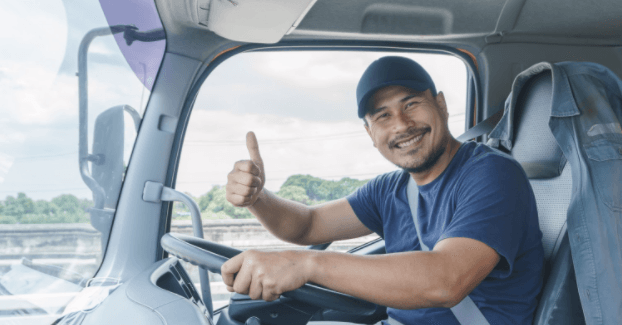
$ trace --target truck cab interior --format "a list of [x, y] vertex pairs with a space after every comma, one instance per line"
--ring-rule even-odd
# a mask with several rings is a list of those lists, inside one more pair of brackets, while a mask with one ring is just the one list
[[[622, 8], [616, 0], [581, 1], [575, 0], [436, 1], [370, 0], [186, 0], [124, 1], [102, 0], [86, 6], [62, 1], [60, 12], [69, 26], [83, 26], [79, 34], [66, 27], [66, 48], [59, 57], [56, 82], [71, 77], [72, 113], [53, 103], [31, 114], [69, 114], [79, 127], [70, 127], [71, 146], [76, 147], [75, 172], [92, 201], [86, 223], [100, 238], [101, 253], [90, 273], [78, 275], [41, 262], [29, 268], [72, 284], [72, 295], [64, 296], [63, 290], [25, 291], [16, 285], [27, 276], [9, 263], [25, 264], [19, 251], [0, 250], [0, 291], [0, 323], [19, 324], [208, 324], [227, 325], [250, 324], [376, 324], [387, 318], [386, 308], [330, 289], [308, 284], [270, 303], [239, 294], [228, 295], [223, 305], [215, 304], [214, 286], [209, 284], [223, 263], [243, 250], [205, 237], [201, 217], [207, 207], [179, 189], [184, 180], [209, 171], [214, 155], [195, 159], [192, 153], [210, 146], [233, 146], [237, 140], [197, 140], [190, 135], [194, 129], [229, 135], [229, 125], [222, 120], [229, 104], [239, 101], [259, 112], [272, 105], [268, 100], [298, 96], [271, 89], [267, 81], [263, 88], [235, 86], [237, 81], [253, 74], [243, 68], [256, 61], [235, 61], [240, 58], [277, 57], [270, 62], [284, 66], [262, 66], [271, 73], [296, 74], [283, 58], [291, 54], [291, 61], [303, 61], [320, 54], [327, 63], [341, 55], [356, 63], [359, 55], [419, 55], [449, 58], [465, 67], [461, 73], [446, 71], [449, 79], [460, 79], [459, 119], [454, 137], [503, 110], [519, 73], [540, 62], [558, 63], [568, 61], [598, 63], [622, 78]], [[568, 231], [567, 214], [578, 179], [548, 126], [555, 85], [550, 71], [544, 71], [528, 80], [515, 97], [513, 146], [509, 153], [524, 167], [536, 197], [545, 254], [545, 281], [532, 324], [594, 324], [585, 303], [596, 295], [578, 289]], [[90, 111], [90, 103], [122, 90], [97, 86], [99, 77], [115, 71], [91, 70], [88, 62], [102, 61], [107, 52], [103, 39], [117, 47], [141, 90], [139, 104], [114, 103], [99, 112]], [[29, 161], [8, 157], [12, 146], [0, 150], [0, 195], [34, 194], [47, 188], [13, 182], [10, 174]], [[200, 92], [226, 95], [223, 112], [197, 112], [205, 102]], [[385, 254], [383, 239], [377, 238], [348, 249], [350, 254]], [[187, 234], [174, 233], [175, 202], [180, 202], [188, 212]], [[287, 110], [315, 110], [326, 115], [343, 113], [292, 102]], [[25, 221], [18, 225], [6, 225], [5, 245], [26, 227]], [[611, 172], [612, 195], [620, 195], [621, 173]], [[14, 70], [8, 66], [13, 58], [0, 54], [0, 62], [7, 62], [0, 75], [10, 79]], [[57, 295], [67, 302], [54, 310], [41, 307]], [[7, 101], [18, 106], [4, 106], [8, 117], [3, 123], [11, 123], [9, 111], [19, 110], [22, 102], [10, 97]], [[89, 27], [90, 11], [95, 10], [106, 25]], [[317, 68], [321, 85], [339, 76]], [[9, 199], [4, 199], [0, 220], [10, 220]], [[295, 149], [277, 140], [273, 144], [286, 155]], [[622, 235], [621, 208], [616, 210], [618, 243]], [[7, 125], [0, 144], [16, 141]], [[232, 121], [251, 129], [258, 118]], [[344, 110], [355, 117], [355, 96]], [[303, 127], [286, 118], [278, 122], [295, 129]], [[3, 84], [17, 96], [29, 96], [12, 85]], [[473, 137], [472, 141], [488, 142], [488, 132]], [[34, 36], [25, 35], [9, 39], [27, 43]], [[310, 75], [300, 73], [301, 87], [317, 87], [303, 81]], [[347, 134], [338, 138], [347, 147], [351, 138]], [[622, 159], [622, 135], [615, 143]], [[55, 138], [58, 131], [45, 131], [45, 138]], [[364, 70], [354, 70], [352, 79], [359, 78]], [[305, 249], [328, 249], [330, 243]], [[622, 317], [622, 306], [610, 314]], [[605, 315], [599, 324], [612, 324]], [[43, 274], [35, 283], [44, 287]], [[229, 67], [239, 67], [240, 72], [228, 72]], [[46, 11], [36, 12], [42, 22]], [[35, 60], [47, 55], [40, 50]], [[61, 98], [54, 94], [47, 101]], [[29, 10], [14, 11], [26, 15]]]

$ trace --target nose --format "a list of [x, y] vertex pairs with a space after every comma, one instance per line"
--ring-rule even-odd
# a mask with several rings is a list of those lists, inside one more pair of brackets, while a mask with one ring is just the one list
[[411, 127], [414, 126], [415, 123], [411, 117], [403, 111], [399, 111], [399, 112], [395, 117], [393, 125], [394, 131], [398, 132], [402, 132], [407, 130]]

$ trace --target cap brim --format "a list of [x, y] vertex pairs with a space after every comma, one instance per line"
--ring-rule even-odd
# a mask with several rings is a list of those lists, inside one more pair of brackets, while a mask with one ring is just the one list
[[367, 103], [374, 93], [382, 88], [394, 85], [398, 85], [410, 88], [416, 91], [424, 91], [430, 88], [428, 83], [419, 81], [411, 80], [395, 80], [381, 84], [376, 87], [369, 90], [367, 92], [358, 103], [358, 114], [359, 118], [363, 118], [366, 114]]

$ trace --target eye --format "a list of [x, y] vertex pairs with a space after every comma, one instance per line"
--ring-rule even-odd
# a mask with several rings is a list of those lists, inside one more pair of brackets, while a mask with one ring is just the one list
[[377, 119], [376, 117], [375, 121], [378, 121], [385, 118], [389, 116], [389, 114], [387, 113], [380, 113], [382, 114], [378, 114]]
[[416, 100], [412, 100], [414, 101], [411, 101], [406, 104], [406, 108], [410, 108], [414, 106], [414, 105], [419, 103], [420, 102]]

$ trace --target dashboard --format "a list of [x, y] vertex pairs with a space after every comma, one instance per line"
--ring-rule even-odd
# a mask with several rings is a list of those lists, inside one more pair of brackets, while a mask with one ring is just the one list
[[178, 324], [197, 325], [213, 325], [206, 308], [203, 304], [197, 291], [177, 258], [172, 257], [158, 262], [151, 267], [120, 286], [99, 306], [87, 314], [82, 324], [86, 325], [113, 324], [153, 324], [174, 325]]

